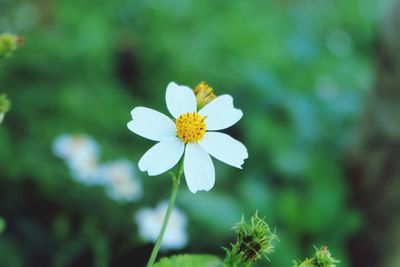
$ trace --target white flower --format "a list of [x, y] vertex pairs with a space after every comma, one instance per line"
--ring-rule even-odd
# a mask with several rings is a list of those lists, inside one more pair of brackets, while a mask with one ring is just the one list
[[62, 134], [55, 139], [52, 146], [53, 153], [57, 156], [65, 160], [68, 166], [70, 167], [72, 176], [77, 180], [86, 184], [92, 185], [101, 183], [98, 176], [98, 160], [100, 153], [99, 147], [95, 140], [86, 135], [82, 135]]
[[99, 156], [99, 149], [98, 145], [95, 140], [88, 136], [79, 134], [77, 135], [67, 134], [63, 134], [55, 138], [52, 148], [54, 154], [59, 157], [67, 161], [70, 161], [79, 158], [79, 159], [86, 158], [93, 158], [97, 160]]
[[[167, 201], [162, 202], [154, 209], [145, 208], [140, 210], [136, 213], [135, 219], [139, 227], [139, 233], [142, 238], [147, 241], [155, 242], [159, 234], [168, 205]], [[187, 220], [186, 216], [178, 209], [174, 208], [171, 213], [171, 215], [163, 239], [161, 243], [161, 249], [179, 249], [184, 247], [188, 242], [188, 238], [186, 230]]]
[[127, 126], [133, 132], [141, 136], [158, 142], [143, 155], [139, 162], [139, 170], [147, 171], [150, 176], [158, 175], [167, 171], [176, 165], [184, 154], [184, 173], [189, 190], [194, 193], [200, 190], [210, 190], [215, 184], [215, 171], [210, 155], [229, 165], [240, 168], [248, 156], [247, 149], [243, 144], [224, 133], [215, 132], [229, 127], [236, 123], [243, 115], [241, 111], [233, 107], [233, 98], [228, 95], [221, 95], [210, 102], [197, 112], [196, 96], [190, 88], [170, 82], [166, 91], [166, 103], [169, 111], [175, 119], [175, 121], [155, 110], [143, 107], [136, 107], [131, 111], [132, 119]]
[[77, 157], [66, 162], [69, 167], [71, 172], [72, 177], [78, 181], [88, 185], [99, 185], [103, 184], [103, 179], [99, 175], [99, 166], [96, 157], [91, 158], [87, 156], [83, 157]]
[[106, 187], [106, 191], [110, 198], [119, 201], [133, 201], [139, 199], [142, 195], [142, 186], [138, 179], [135, 176], [134, 170], [133, 166], [131, 162], [127, 160], [116, 160], [100, 165], [99, 170], [99, 175], [103, 180]]

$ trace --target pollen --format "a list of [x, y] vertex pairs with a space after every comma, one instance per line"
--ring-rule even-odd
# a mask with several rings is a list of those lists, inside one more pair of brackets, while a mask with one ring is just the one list
[[209, 85], [204, 82], [201, 82], [195, 87], [193, 91], [196, 97], [198, 110], [216, 98], [216, 96], [213, 90]]
[[206, 125], [204, 121], [206, 118], [206, 116], [202, 116], [195, 112], [188, 112], [190, 113], [183, 114], [178, 118], [176, 120], [176, 131], [177, 137], [179, 137], [185, 144], [193, 142], [197, 142], [202, 139], [206, 131]]

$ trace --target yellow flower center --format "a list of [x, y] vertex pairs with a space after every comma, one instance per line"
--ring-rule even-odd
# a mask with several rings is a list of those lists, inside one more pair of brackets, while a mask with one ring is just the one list
[[186, 144], [192, 142], [196, 142], [200, 141], [203, 137], [206, 131], [206, 125], [204, 121], [206, 117], [204, 117], [195, 112], [188, 112], [190, 113], [183, 114], [178, 118], [176, 120], [176, 133], [179, 138]]
[[213, 90], [209, 85], [204, 82], [202, 82], [196, 86], [193, 91], [196, 97], [198, 110], [199, 109], [200, 109], [211, 101], [216, 98], [216, 96]]

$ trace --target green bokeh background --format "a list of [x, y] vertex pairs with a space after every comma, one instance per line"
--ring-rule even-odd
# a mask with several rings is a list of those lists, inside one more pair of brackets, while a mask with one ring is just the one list
[[144, 187], [144, 198], [129, 204], [119, 204], [108, 198], [100, 187], [89, 187], [73, 181], [64, 163], [52, 154], [51, 145], [55, 137], [63, 133], [86, 133], [95, 138], [101, 146], [103, 161], [126, 157], [136, 164], [142, 155], [153, 143], [129, 132], [126, 126], [133, 106], [146, 106], [167, 113], [164, 98], [166, 85], [171, 81], [193, 87], [202, 80], [208, 82], [218, 94], [231, 94], [235, 100], [235, 106], [243, 110], [244, 118], [227, 132], [247, 146], [250, 155], [241, 171], [214, 161], [216, 168], [216, 185], [211, 191], [191, 194], [184, 183], [178, 195], [177, 206], [186, 213], [189, 219], [188, 231], [190, 243], [183, 251], [172, 251], [162, 255], [181, 253], [208, 253], [223, 256], [222, 246], [227, 246], [235, 239], [231, 227], [244, 215], [248, 217], [258, 210], [276, 230], [280, 240], [269, 262], [261, 262], [258, 266], [290, 266], [293, 259], [300, 259], [312, 254], [314, 245], [327, 245], [344, 267], [350, 265], [348, 242], [363, 223], [363, 217], [349, 202], [348, 178], [343, 173], [344, 152], [353, 145], [365, 97], [374, 81], [372, 48], [380, 15], [387, 1], [338, 0], [314, 1], [275, 0], [227, 1], [117, 0], [113, 1], [43, 0], [32, 1], [2, 0], [0, 4], [0, 32], [9, 32], [25, 36], [26, 44], [0, 66], [0, 91], [8, 94], [13, 107], [0, 127], [0, 213], [8, 226], [0, 236], [0, 266], [144, 266], [152, 246], [140, 239], [132, 217], [140, 207], [152, 207], [169, 196], [170, 179], [167, 174], [151, 177], [138, 173]]

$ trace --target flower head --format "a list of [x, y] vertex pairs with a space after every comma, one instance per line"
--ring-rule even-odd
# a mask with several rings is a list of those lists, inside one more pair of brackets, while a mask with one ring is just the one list
[[327, 267], [334, 267], [338, 266], [336, 264], [340, 263], [340, 261], [334, 258], [331, 254], [326, 246], [322, 246], [321, 248], [314, 247], [315, 251], [314, 257], [305, 259], [303, 262], [298, 261], [294, 261], [292, 266], [295, 267], [312, 267], [316, 266]]
[[273, 252], [274, 247], [273, 242], [277, 240], [277, 236], [270, 229], [266, 221], [258, 216], [258, 211], [251, 218], [250, 224], [245, 221], [243, 216], [239, 223], [233, 227], [237, 234], [237, 241], [232, 245], [231, 249], [225, 249], [227, 254], [224, 262], [226, 266], [250, 266], [259, 259], [264, 258], [268, 259], [267, 255]]
[[70, 160], [66, 162], [69, 167], [71, 172], [72, 177], [76, 180], [85, 184], [90, 185], [100, 185], [104, 183], [103, 179], [100, 178], [99, 173], [99, 166], [96, 158], [92, 157], [81, 157], [83, 158], [78, 158], [74, 160]]
[[142, 196], [142, 186], [138, 179], [135, 176], [134, 168], [131, 162], [127, 160], [116, 160], [100, 165], [99, 168], [99, 175], [102, 179], [106, 187], [106, 191], [109, 197], [115, 200], [124, 202], [125, 201], [132, 201], [136, 200]]
[[148, 172], [151, 176], [158, 175], [167, 171], [176, 165], [183, 155], [184, 159], [184, 173], [189, 190], [194, 193], [200, 190], [209, 191], [215, 184], [215, 171], [210, 155], [219, 160], [229, 165], [240, 168], [248, 156], [247, 149], [243, 144], [226, 134], [215, 131], [226, 129], [239, 121], [243, 114], [240, 110], [234, 108], [232, 96], [222, 95], [211, 100], [205, 106], [197, 110], [198, 103], [195, 93], [188, 87], [171, 82], [167, 87], [166, 94], [166, 101], [167, 107], [174, 120], [155, 110], [143, 107], [136, 107], [131, 111], [132, 119], [128, 124], [128, 128], [134, 133], [158, 143], [148, 150], [139, 161], [139, 170]]
[[22, 37], [9, 34], [5, 33], [7, 34], [4, 34], [0, 35], [0, 58], [3, 57], [10, 57], [13, 51], [17, 49], [17, 47], [23, 44], [24, 42], [24, 38]]
[[193, 90], [196, 97], [197, 103], [197, 108], [200, 109], [207, 104], [216, 98], [216, 96], [213, 90], [209, 85], [204, 82], [200, 82]]
[[319, 266], [328, 267], [335, 267], [337, 262], [338, 263], [340, 262], [332, 256], [327, 246], [323, 246], [319, 249], [315, 247], [315, 257], [316, 261]]
[[[168, 205], [168, 201], [164, 201], [159, 204], [155, 209], [146, 208], [139, 210], [135, 216], [135, 219], [139, 227], [139, 233], [142, 238], [147, 241], [155, 242], [159, 234]], [[178, 209], [175, 207], [172, 211], [168, 225], [165, 234], [161, 243], [161, 249], [178, 249], [182, 248], [187, 245], [188, 239], [186, 228], [187, 220], [185, 215]]]
[[96, 141], [92, 138], [86, 135], [82, 134], [63, 134], [57, 137], [56, 137], [53, 143], [52, 149], [54, 154], [59, 157], [67, 161], [73, 160], [77, 158], [94, 158], [97, 160], [100, 154], [100, 150], [98, 145]]
[[95, 140], [86, 135], [81, 135], [63, 134], [55, 138], [52, 147], [53, 153], [57, 156], [65, 160], [68, 166], [70, 167], [72, 175], [75, 179], [86, 184], [101, 184], [98, 174], [98, 160], [100, 153], [99, 147]]

